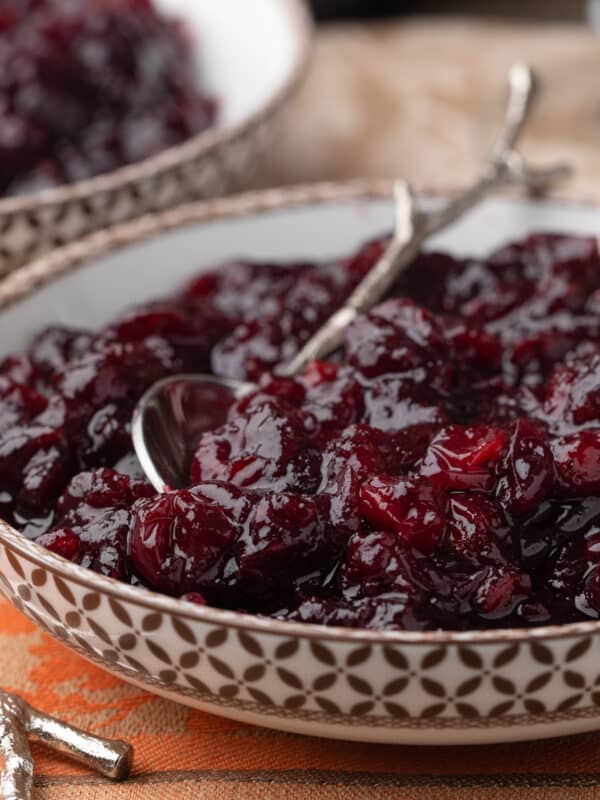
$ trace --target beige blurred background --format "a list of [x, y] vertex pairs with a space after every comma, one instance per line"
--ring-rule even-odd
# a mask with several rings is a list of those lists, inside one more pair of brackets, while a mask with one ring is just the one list
[[[561, 191], [572, 196], [600, 199], [600, 36], [592, 29], [585, 1], [509, 2], [405, 3], [389, 0], [400, 11], [370, 19], [359, 18], [331, 19], [318, 25], [313, 62], [303, 86], [286, 115], [267, 170], [258, 175], [257, 185], [287, 184], [302, 181], [361, 176], [405, 176], [422, 189], [442, 191], [457, 188], [471, 179], [492, 138], [502, 108], [505, 75], [512, 61], [527, 60], [538, 70], [545, 87], [523, 147], [533, 157], [543, 159], [568, 158], [576, 167], [575, 176]], [[334, 6], [338, 0], [322, 0]]]

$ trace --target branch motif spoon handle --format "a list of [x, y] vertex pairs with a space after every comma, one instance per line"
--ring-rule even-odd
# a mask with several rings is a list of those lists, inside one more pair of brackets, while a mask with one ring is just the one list
[[509, 94], [504, 122], [496, 144], [477, 181], [463, 193], [452, 200], [441, 210], [433, 213], [409, 215], [407, 210], [411, 205], [407, 198], [409, 190], [405, 183], [397, 183], [395, 188], [397, 217], [395, 236], [386, 252], [353, 292], [346, 302], [306, 343], [289, 364], [277, 371], [280, 375], [293, 376], [299, 374], [310, 361], [327, 356], [341, 345], [344, 331], [357, 315], [370, 309], [386, 294], [404, 268], [410, 264], [427, 238], [453, 222], [482, 200], [486, 194], [505, 184], [522, 185], [532, 191], [542, 191], [551, 183], [567, 174], [570, 169], [564, 164], [541, 169], [529, 167], [515, 149], [534, 102], [537, 91], [537, 82], [531, 68], [522, 64], [515, 64], [509, 72]]

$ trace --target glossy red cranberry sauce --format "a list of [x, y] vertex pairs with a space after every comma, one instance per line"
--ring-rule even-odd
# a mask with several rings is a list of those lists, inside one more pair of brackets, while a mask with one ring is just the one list
[[0, 193], [20, 193], [79, 180], [143, 159], [198, 133], [214, 122], [216, 108], [213, 100], [201, 94], [196, 85], [192, 55], [182, 25], [161, 17], [150, 0], [4, 0], [0, 5]]
[[[459, 260], [440, 253], [419, 256], [387, 300], [350, 327], [343, 350], [328, 362], [313, 362], [297, 380], [272, 377], [272, 367], [288, 359], [359, 281], [382, 251], [383, 241], [371, 242], [350, 258], [318, 264], [231, 263], [199, 276], [178, 294], [129, 312], [98, 333], [54, 327], [39, 334], [26, 354], [7, 358], [0, 367], [0, 509], [4, 517], [54, 552], [104, 574], [210, 605], [311, 622], [373, 628], [460, 629], [529, 625], [597, 618], [600, 614], [600, 263], [596, 240], [544, 234], [504, 248], [486, 259]], [[188, 490], [156, 496], [141, 475], [130, 445], [129, 418], [136, 399], [153, 381], [175, 371], [207, 371], [259, 381], [260, 389], [237, 404], [224, 427], [201, 436]]]

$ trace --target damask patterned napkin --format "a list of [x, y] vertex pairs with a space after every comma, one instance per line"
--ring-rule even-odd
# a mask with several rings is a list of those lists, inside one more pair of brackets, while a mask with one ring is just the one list
[[101, 735], [128, 739], [136, 749], [136, 766], [132, 778], [124, 784], [113, 784], [46, 749], [36, 745], [36, 800], [225, 800], [280, 800], [331, 800], [343, 796], [345, 800], [399, 800], [583, 800], [600, 797], [600, 733], [538, 743], [468, 748], [422, 748], [345, 743], [279, 733], [249, 726], [188, 709], [146, 693], [93, 666], [47, 636], [5, 602], [0, 599], [0, 685], [42, 709]]

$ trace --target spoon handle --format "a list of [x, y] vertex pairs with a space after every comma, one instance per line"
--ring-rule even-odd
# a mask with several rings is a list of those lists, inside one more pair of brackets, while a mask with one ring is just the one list
[[33, 763], [26, 730], [22, 723], [23, 707], [20, 700], [0, 691], [0, 763], [2, 767], [0, 773], [0, 797], [4, 800], [31, 800], [33, 789]]
[[477, 181], [463, 193], [449, 202], [439, 211], [416, 214], [410, 189], [405, 182], [396, 182], [395, 188], [396, 225], [393, 237], [385, 252], [345, 302], [305, 344], [289, 364], [279, 369], [278, 374], [292, 377], [300, 373], [309, 361], [325, 357], [342, 345], [345, 330], [357, 316], [373, 307], [388, 291], [401, 273], [414, 259], [424, 241], [434, 233], [451, 224], [482, 200], [487, 193], [504, 184], [514, 184], [541, 191], [569, 171], [565, 165], [556, 165], [549, 168], [537, 169], [528, 166], [514, 148], [530, 113], [538, 84], [530, 67], [517, 63], [511, 69], [509, 75], [509, 96], [503, 125], [496, 144]]
[[125, 741], [105, 738], [90, 734], [53, 717], [47, 715], [27, 705], [27, 728], [30, 733], [56, 751], [63, 753], [110, 779], [120, 781], [128, 778], [133, 762], [133, 747]]
[[122, 780], [129, 776], [133, 761], [133, 748], [127, 743], [120, 740], [107, 739], [87, 733], [42, 712], [34, 708], [21, 698], [0, 690], [0, 760], [4, 763], [0, 773], [0, 797], [4, 800], [31, 800], [33, 783], [33, 761], [27, 736], [32, 735], [57, 751], [66, 754], [112, 780]]
[[292, 377], [300, 373], [310, 361], [327, 356], [342, 344], [345, 331], [361, 310], [373, 307], [392, 285], [403, 266], [411, 262], [418, 252], [419, 240], [415, 230], [415, 216], [413, 198], [408, 184], [399, 180], [394, 186], [396, 218], [396, 224], [393, 238], [383, 254], [347, 300], [306, 343], [289, 364], [277, 370], [277, 374]]

